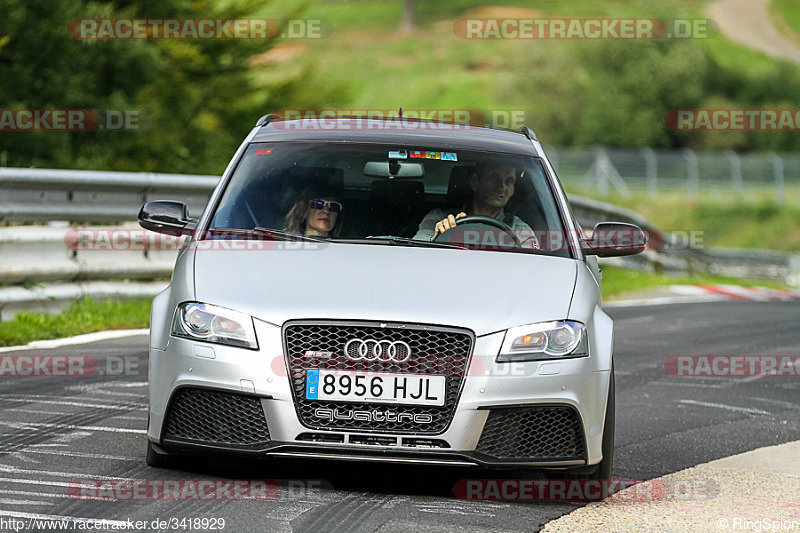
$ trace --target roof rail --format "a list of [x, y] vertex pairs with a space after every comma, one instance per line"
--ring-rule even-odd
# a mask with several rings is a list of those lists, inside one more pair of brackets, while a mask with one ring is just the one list
[[527, 126], [522, 126], [521, 130], [524, 135], [529, 139], [533, 141], [537, 141], [538, 143], [538, 139], [535, 133], [532, 129]]
[[273, 113], [270, 113], [259, 118], [255, 125], [256, 127], [265, 125], [270, 123], [271, 121], [281, 119], [281, 116]]

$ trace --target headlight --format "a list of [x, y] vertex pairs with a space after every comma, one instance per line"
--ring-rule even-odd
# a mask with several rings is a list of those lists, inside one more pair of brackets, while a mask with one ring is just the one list
[[174, 316], [172, 327], [172, 335], [202, 341], [236, 346], [254, 349], [258, 348], [252, 317], [243, 313], [212, 305], [195, 302], [186, 302], [179, 305]]
[[526, 325], [509, 329], [506, 334], [500, 354], [497, 359], [498, 362], [525, 361], [537, 361], [588, 356], [588, 344], [585, 326], [579, 322], [569, 321], [556, 321], [550, 322]]

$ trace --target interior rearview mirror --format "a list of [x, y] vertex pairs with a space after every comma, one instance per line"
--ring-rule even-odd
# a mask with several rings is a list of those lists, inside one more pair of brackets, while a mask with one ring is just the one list
[[424, 168], [422, 164], [417, 162], [413, 162], [393, 161], [371, 161], [366, 163], [364, 169], [364, 175], [372, 177], [397, 178], [416, 178], [424, 176]]

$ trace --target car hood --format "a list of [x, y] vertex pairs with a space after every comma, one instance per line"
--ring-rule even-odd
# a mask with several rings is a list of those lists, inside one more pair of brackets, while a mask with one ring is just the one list
[[424, 248], [390, 245], [328, 243], [319, 248], [299, 249], [298, 243], [277, 242], [268, 250], [248, 250], [244, 241], [243, 249], [196, 249], [194, 266], [196, 300], [238, 310], [279, 326], [290, 319], [341, 319], [433, 324], [469, 328], [479, 336], [518, 325], [567, 318], [576, 278], [576, 262], [572, 259], [517, 253]]

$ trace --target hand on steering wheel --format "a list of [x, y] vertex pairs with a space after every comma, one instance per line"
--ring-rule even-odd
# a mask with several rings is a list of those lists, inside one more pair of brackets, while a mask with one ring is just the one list
[[452, 228], [456, 227], [457, 224], [456, 219], [467, 217], [466, 213], [462, 212], [456, 215], [450, 215], [436, 224], [434, 234], [434, 238], [438, 235]]
[[469, 224], [482, 224], [491, 226], [504, 232], [512, 238], [516, 247], [521, 248], [522, 244], [516, 233], [506, 224], [502, 221], [492, 217], [475, 215], [469, 216], [462, 212], [455, 216], [451, 215], [437, 223], [434, 236], [435, 241], [437, 236], [454, 227]]
[[484, 224], [492, 226], [508, 234], [513, 240], [516, 247], [521, 248], [522, 244], [516, 233], [504, 222], [493, 217], [475, 215], [471, 216], [467, 216], [459, 219], [455, 224], [458, 226], [469, 224]]

